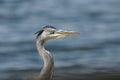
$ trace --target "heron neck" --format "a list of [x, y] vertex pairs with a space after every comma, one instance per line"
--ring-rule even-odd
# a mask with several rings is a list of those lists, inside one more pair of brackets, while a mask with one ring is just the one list
[[43, 46], [45, 41], [44, 40], [40, 40], [40, 38], [38, 38], [37, 43], [37, 49], [39, 53], [42, 57], [44, 62], [44, 65], [41, 71], [40, 76], [39, 75], [40, 80], [51, 80], [52, 78], [53, 70], [54, 66], [54, 62], [52, 56], [49, 51], [48, 51], [43, 47], [45, 46]]

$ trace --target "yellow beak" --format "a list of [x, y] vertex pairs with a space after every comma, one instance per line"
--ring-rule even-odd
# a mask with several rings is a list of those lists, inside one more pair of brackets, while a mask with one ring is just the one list
[[56, 31], [56, 33], [54, 33], [58, 36], [56, 37], [63, 37], [76, 35], [81, 34], [79, 32], [69, 31]]

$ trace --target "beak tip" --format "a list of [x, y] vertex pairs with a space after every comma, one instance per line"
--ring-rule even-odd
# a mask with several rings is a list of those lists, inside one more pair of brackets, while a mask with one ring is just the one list
[[81, 32], [77, 32], [75, 33], [79, 35], [80, 33]]
[[79, 32], [70, 32], [74, 35], [79, 35], [81, 33]]

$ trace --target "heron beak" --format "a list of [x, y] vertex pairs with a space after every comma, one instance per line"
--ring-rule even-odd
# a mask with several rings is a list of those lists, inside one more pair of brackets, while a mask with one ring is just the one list
[[57, 31], [56, 33], [58, 38], [59, 37], [64, 37], [76, 35], [81, 34], [79, 32], [69, 31]]

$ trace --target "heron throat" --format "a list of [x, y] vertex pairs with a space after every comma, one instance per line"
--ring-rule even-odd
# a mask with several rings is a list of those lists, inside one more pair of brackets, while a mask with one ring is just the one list
[[40, 55], [43, 59], [44, 63], [44, 65], [39, 76], [39, 79], [42, 80], [52, 80], [53, 71], [54, 65], [54, 61], [50, 52], [45, 49], [44, 46], [45, 40], [41, 40], [40, 36], [38, 39], [37, 37], [37, 43], [36, 43], [37, 45], [37, 49]]

